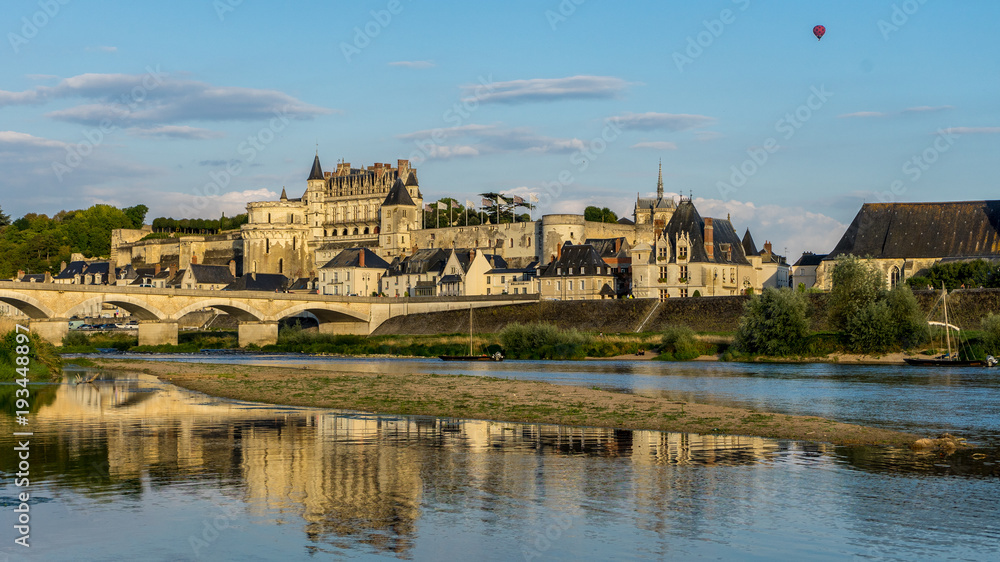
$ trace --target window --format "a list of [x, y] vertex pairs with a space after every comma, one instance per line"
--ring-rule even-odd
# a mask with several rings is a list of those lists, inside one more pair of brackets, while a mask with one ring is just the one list
[[269, 244], [269, 239], [265, 239], [265, 252], [266, 254], [269, 253], [270, 243]]
[[731, 267], [730, 272], [730, 282], [735, 284], [736, 280], [736, 269]]
[[338, 272], [334, 272], [333, 275], [333, 281], [334, 283], [338, 283], [339, 281], [339, 274]]
[[679, 279], [682, 279], [686, 281], [688, 278], [688, 266], [684, 265], [682, 265], [679, 269]]
[[573, 275], [574, 271], [574, 268], [570, 267], [568, 270], [568, 275]]
[[501, 276], [500, 281], [501, 284], [503, 284], [507, 281], [505, 281], [505, 276]]
[[488, 276], [486, 278], [486, 284], [491, 284], [491, 278], [492, 277]]
[[688, 297], [688, 290], [686, 287], [680, 289], [680, 296], [683, 297]]
[[560, 281], [556, 281], [556, 292], [561, 291], [561, 283]]
[[686, 260], [688, 257], [688, 248], [685, 246], [679, 246], [678, 249], [678, 259], [682, 260]]
[[659, 270], [660, 271], [659, 275], [660, 279], [666, 280], [668, 276], [668, 268], [666, 267], [660, 267]]
[[562, 275], [562, 271], [560, 266], [558, 269], [557, 267], [557, 275]]
[[584, 280], [580, 280], [580, 284], [579, 286], [581, 291], [585, 290], [585, 282]]
[[659, 296], [661, 301], [665, 301], [669, 298], [669, 294], [667, 289], [660, 289], [659, 292]]
[[572, 291], [574, 288], [574, 282], [572, 281], [568, 281], [567, 284], [567, 289], [568, 291]]
[[510, 240], [509, 238], [509, 247], [512, 248], [514, 247], [514, 241], [512, 237]]
[[890, 271], [890, 278], [889, 280], [890, 288], [895, 288], [900, 280], [900, 272], [899, 267], [893, 266]]
[[486, 290], [486, 295], [490, 295], [491, 294], [491, 290], [492, 289], [488, 288]]

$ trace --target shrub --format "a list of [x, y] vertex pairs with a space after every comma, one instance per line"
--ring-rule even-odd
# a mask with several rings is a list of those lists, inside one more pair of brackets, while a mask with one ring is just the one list
[[1000, 315], [994, 315], [991, 311], [981, 322], [982, 333], [981, 338], [983, 347], [985, 352], [991, 355], [1000, 356]]
[[[845, 330], [851, 316], [858, 313], [880, 298], [885, 284], [881, 271], [869, 261], [864, 261], [852, 255], [838, 257], [831, 273], [832, 287], [828, 305], [831, 325], [839, 330]], [[866, 314], [870, 315], [874, 312], [870, 310]]]
[[687, 327], [679, 326], [672, 326], [665, 331], [662, 340], [661, 354], [664, 356], [663, 359], [684, 361], [694, 359], [701, 355], [693, 330]]
[[910, 348], [923, 344], [929, 340], [929, 329], [925, 318], [910, 287], [905, 285], [900, 285], [888, 292], [886, 299], [889, 311], [889, 319], [886, 329], [891, 330], [894, 343], [904, 348]]
[[[43, 340], [34, 332], [27, 333], [28, 341], [23, 343], [17, 341], [18, 332], [12, 329], [0, 341], [0, 380], [10, 381], [21, 377], [17, 370], [21, 365], [17, 365], [16, 358], [26, 355], [29, 359], [28, 364], [28, 377], [33, 380], [57, 380], [62, 371], [62, 361], [54, 346], [48, 342]], [[28, 354], [18, 352], [23, 350], [26, 345]]]
[[780, 289], [766, 288], [760, 296], [753, 296], [746, 304], [738, 326], [734, 346], [739, 352], [777, 356], [782, 356], [802, 352], [808, 327], [806, 313], [808, 304], [803, 294], [787, 288]]
[[585, 357], [585, 346], [592, 344], [591, 338], [574, 329], [562, 330], [552, 324], [536, 323], [526, 324], [514, 323], [507, 326], [500, 331], [498, 335], [507, 357], [518, 359], [573, 359]]

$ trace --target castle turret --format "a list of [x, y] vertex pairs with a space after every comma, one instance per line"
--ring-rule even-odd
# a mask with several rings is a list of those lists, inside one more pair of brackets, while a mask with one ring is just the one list
[[410, 231], [420, 229], [420, 211], [418, 206], [413, 200], [402, 179], [397, 177], [380, 208], [380, 246], [387, 256], [398, 256], [410, 246]]

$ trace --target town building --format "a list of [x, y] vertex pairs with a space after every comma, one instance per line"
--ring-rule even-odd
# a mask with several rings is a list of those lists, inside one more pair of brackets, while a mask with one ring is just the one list
[[632, 291], [635, 298], [658, 298], [662, 300], [673, 297], [740, 295], [750, 289], [760, 290], [756, 269], [744, 254], [743, 245], [729, 219], [702, 218], [689, 197], [681, 197], [681, 201], [665, 226], [652, 244], [638, 244], [631, 249]]
[[552, 300], [596, 300], [606, 298], [615, 298], [615, 276], [610, 266], [606, 264], [599, 253], [589, 244], [574, 245], [567, 243], [561, 248], [557, 259], [546, 267], [540, 276], [540, 298]]
[[894, 287], [908, 278], [922, 274], [935, 264], [944, 260], [1000, 259], [1000, 200], [917, 203], [868, 203], [864, 204], [832, 252], [822, 259], [816, 270], [816, 286], [829, 290], [831, 285], [830, 274], [838, 256], [851, 255], [870, 259], [883, 273], [887, 287]]
[[773, 253], [771, 241], [765, 241], [763, 249], [759, 251], [748, 228], [742, 240], [744, 254], [756, 271], [756, 278], [761, 288], [785, 288], [790, 287], [790, 269], [785, 257]]
[[388, 270], [391, 265], [369, 249], [359, 247], [344, 249], [335, 257], [320, 268], [319, 285], [319, 294], [330, 295], [345, 295], [368, 296], [381, 292], [381, 278]]
[[816, 273], [818, 267], [827, 254], [815, 254], [811, 252], [804, 252], [800, 258], [791, 266], [791, 283], [796, 287], [800, 286], [804, 289], [812, 288], [816, 286]]

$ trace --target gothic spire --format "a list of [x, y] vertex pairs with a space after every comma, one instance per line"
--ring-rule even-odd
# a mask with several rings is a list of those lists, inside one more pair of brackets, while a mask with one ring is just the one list
[[662, 200], [664, 195], [663, 183], [662, 172], [662, 158], [659, 164], [659, 173], [657, 185], [657, 196], [658, 200]]

